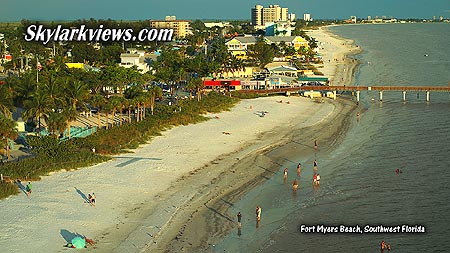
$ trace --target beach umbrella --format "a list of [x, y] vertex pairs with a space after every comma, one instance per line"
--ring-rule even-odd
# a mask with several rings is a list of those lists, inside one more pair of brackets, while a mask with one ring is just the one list
[[76, 248], [84, 248], [86, 244], [86, 242], [84, 238], [78, 236], [74, 238], [73, 238], [71, 242], [72, 242], [72, 245]]

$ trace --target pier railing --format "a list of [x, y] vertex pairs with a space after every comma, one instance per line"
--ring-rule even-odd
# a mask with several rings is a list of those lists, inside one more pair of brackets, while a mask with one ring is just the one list
[[356, 93], [358, 103], [360, 99], [360, 91], [379, 91], [380, 97], [380, 101], [384, 100], [383, 99], [383, 91], [402, 91], [403, 96], [403, 100], [406, 100], [406, 91], [419, 91], [426, 92], [426, 100], [429, 101], [430, 99], [430, 92], [450, 92], [450, 86], [304, 86], [284, 88], [271, 89], [257, 90], [240, 90], [239, 93], [252, 94], [287, 94], [304, 91], [326, 91], [333, 92], [335, 100], [337, 91], [351, 91]]

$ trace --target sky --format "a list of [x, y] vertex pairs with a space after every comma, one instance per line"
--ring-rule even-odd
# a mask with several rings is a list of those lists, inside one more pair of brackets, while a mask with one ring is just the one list
[[19, 21], [23, 19], [46, 21], [86, 19], [92, 18], [97, 19], [133, 20], [163, 19], [168, 15], [174, 15], [179, 19], [246, 19], [250, 20], [250, 11], [257, 3], [266, 6], [274, 4], [289, 8], [289, 13], [295, 13], [299, 19], [306, 13], [310, 13], [314, 19], [346, 19], [353, 15], [359, 18], [365, 18], [369, 15], [373, 17], [378, 16], [383, 16], [399, 18], [417, 18], [430, 19], [434, 16], [439, 17], [450, 18], [450, 0], [275, 0], [271, 1], [263, 0], [0, 0], [0, 22], [7, 21]]

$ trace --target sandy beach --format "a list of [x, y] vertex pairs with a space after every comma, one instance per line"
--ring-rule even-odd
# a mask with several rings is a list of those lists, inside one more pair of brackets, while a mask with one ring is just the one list
[[[100, 252], [189, 252], [206, 249], [235, 226], [235, 214], [227, 211], [230, 205], [253, 187], [262, 183], [279, 170], [279, 159], [284, 156], [283, 152], [272, 152], [277, 146], [307, 155], [314, 152], [314, 139], [319, 139], [323, 150], [334, 147], [339, 135], [344, 133], [355, 107], [353, 102], [339, 99], [335, 101], [327, 99], [316, 101], [301, 97], [267, 97], [242, 101], [230, 111], [209, 115], [210, 120], [198, 124], [178, 127], [168, 130], [145, 145], [128, 153], [115, 156], [111, 161], [80, 170], [54, 173], [33, 184], [33, 194], [28, 198], [23, 192], [0, 202], [2, 216], [0, 220], [0, 248], [5, 252], [60, 252], [68, 249], [63, 246], [78, 233], [93, 239], [97, 243], [93, 250]], [[346, 73], [351, 73], [349, 66], [341, 66], [343, 62], [327, 65], [325, 57], [344, 57], [352, 48], [320, 29], [313, 32], [312, 36], [324, 43], [323, 48], [330, 51], [323, 54], [325, 65], [321, 71], [335, 76], [341, 67], [349, 69]], [[86, 203], [85, 196], [94, 192], [97, 197], [97, 205], [93, 207]], [[351, 75], [343, 74], [344, 82], [350, 83]], [[332, 48], [340, 48], [341, 54], [335, 54]]]
[[361, 53], [361, 50], [359, 46], [355, 45], [353, 40], [342, 38], [328, 31], [328, 27], [321, 27], [316, 30], [308, 30], [307, 34], [319, 41], [318, 50], [319, 54], [321, 54], [324, 65], [315, 65], [325, 76], [329, 77], [330, 85], [350, 85], [352, 81], [352, 77], [359, 63], [359, 62], [350, 56]]

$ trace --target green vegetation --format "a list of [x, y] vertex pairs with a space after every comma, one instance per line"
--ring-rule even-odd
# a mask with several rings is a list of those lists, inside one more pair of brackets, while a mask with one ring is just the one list
[[239, 91], [232, 91], [231, 94], [231, 96], [236, 98], [243, 99], [252, 99], [257, 98], [263, 96], [267, 96], [267, 94], [261, 94], [263, 95], [251, 93], [243, 93]]
[[[109, 154], [115, 154], [124, 152], [128, 149], [135, 148], [141, 144], [145, 143], [154, 136], [160, 135], [161, 131], [177, 125], [185, 125], [203, 121], [208, 119], [201, 115], [208, 112], [214, 113], [229, 109], [239, 100], [221, 95], [214, 92], [211, 92], [199, 101], [193, 100], [184, 100], [173, 106], [155, 105], [154, 115], [146, 117], [140, 121], [116, 127], [111, 128], [107, 130], [101, 130], [94, 134], [85, 138], [76, 138], [61, 142], [53, 135], [42, 137], [35, 137], [28, 140], [29, 145], [33, 147], [33, 151], [37, 156], [16, 162], [0, 165], [0, 173], [7, 175], [14, 179], [39, 180], [40, 176], [46, 175], [51, 172], [55, 171], [76, 169], [109, 160]], [[0, 191], [0, 196], [6, 197], [17, 192], [12, 190], [8, 187], [1, 186]], [[96, 149], [96, 154], [91, 151], [92, 147]]]
[[0, 199], [3, 199], [15, 194], [19, 193], [19, 190], [17, 186], [11, 183], [4, 183], [0, 182]]

